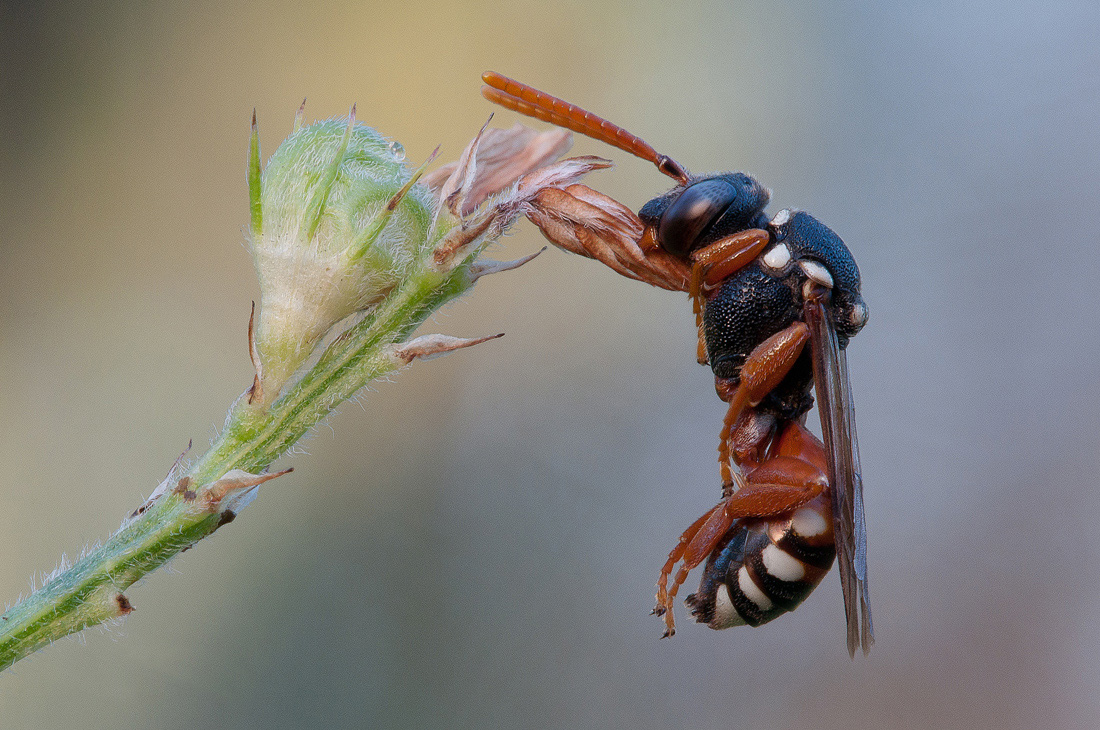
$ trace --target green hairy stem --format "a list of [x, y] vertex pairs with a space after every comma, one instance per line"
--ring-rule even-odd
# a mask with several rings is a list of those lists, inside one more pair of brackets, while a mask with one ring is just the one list
[[334, 343], [316, 364], [262, 415], [249, 406], [246, 395], [239, 400], [218, 440], [170, 489], [108, 539], [7, 612], [0, 618], [0, 670], [51, 642], [89, 626], [126, 615], [132, 610], [123, 590], [234, 518], [235, 512], [204, 502], [201, 496], [233, 469], [259, 474], [337, 406], [369, 382], [406, 364], [393, 355], [392, 345], [403, 341], [434, 311], [468, 287], [470, 279], [465, 266], [444, 275], [426, 268], [412, 277], [375, 310]]

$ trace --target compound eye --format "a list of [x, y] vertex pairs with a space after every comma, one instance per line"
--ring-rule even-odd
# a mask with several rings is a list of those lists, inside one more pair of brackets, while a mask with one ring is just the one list
[[737, 197], [737, 189], [725, 180], [712, 179], [699, 182], [687, 187], [663, 213], [658, 226], [658, 239], [663, 249], [675, 256], [684, 257], [697, 247], [698, 239], [726, 210]]

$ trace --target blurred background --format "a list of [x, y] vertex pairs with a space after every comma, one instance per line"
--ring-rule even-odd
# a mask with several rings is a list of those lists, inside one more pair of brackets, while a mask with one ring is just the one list
[[[679, 609], [680, 633], [666, 642], [650, 611], [657, 571], [679, 533], [719, 496], [715, 451], [722, 412], [708, 370], [695, 364], [693, 319], [687, 298], [622, 279], [595, 263], [551, 250], [521, 270], [489, 278], [423, 328], [465, 337], [506, 331], [504, 339], [411, 368], [343, 409], [287, 460], [296, 473], [270, 485], [238, 521], [127, 592], [137, 610], [121, 626], [62, 641], [0, 675], [0, 727], [497, 727], [518, 728], [1094, 728], [1100, 720], [1100, 561], [1098, 336], [1092, 288], [1100, 277], [1100, 9], [1095, 2], [989, 3], [765, 2], [257, 3], [2, 3], [0, 26], [0, 601], [13, 602], [39, 573], [115, 530], [193, 438], [198, 456], [251, 376], [244, 334], [256, 285], [242, 230], [248, 219], [245, 162], [251, 112], [257, 108], [265, 157], [288, 133], [303, 96], [308, 120], [341, 115], [356, 101], [361, 119], [402, 142], [417, 164], [437, 145], [453, 160], [493, 110], [478, 94], [482, 70], [500, 70], [615, 120], [696, 171], [747, 169], [775, 191], [771, 209], [808, 208], [846, 239], [861, 265], [872, 320], [849, 349], [865, 475], [877, 644], [869, 658], [848, 659], [836, 574], [796, 612], [761, 628], [711, 632]], [[636, 209], [670, 184], [648, 164], [581, 138], [574, 151], [613, 157], [619, 165], [588, 182]], [[491, 257], [518, 258], [544, 245], [526, 221]], [[517, 116], [498, 110], [494, 125], [511, 126]]]

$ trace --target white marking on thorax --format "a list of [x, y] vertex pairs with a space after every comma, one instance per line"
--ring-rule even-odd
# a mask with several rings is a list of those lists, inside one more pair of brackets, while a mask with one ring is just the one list
[[784, 225], [789, 221], [791, 214], [790, 209], [782, 209], [770, 220], [770, 225], [778, 227]]
[[805, 577], [805, 567], [803, 563], [778, 547], [774, 544], [768, 544], [763, 551], [762, 556], [763, 563], [769, 574], [782, 581], [791, 582], [800, 580]]
[[821, 264], [815, 261], [804, 259], [799, 261], [799, 265], [808, 277], [812, 280], [830, 289], [833, 287], [833, 278], [827, 269]]
[[773, 607], [771, 599], [757, 586], [749, 575], [745, 566], [742, 566], [738, 572], [738, 585], [744, 595], [762, 611], [767, 611]]
[[851, 317], [851, 326], [857, 331], [863, 327], [866, 323], [868, 318], [867, 308], [862, 304], [858, 304], [853, 307]]
[[765, 253], [762, 259], [764, 264], [771, 269], [779, 270], [785, 267], [790, 260], [791, 256], [789, 249], [785, 244], [780, 244], [772, 248]]
[[818, 511], [807, 507], [803, 507], [795, 512], [792, 518], [792, 527], [797, 534], [804, 537], [813, 537], [823, 534], [827, 528], [826, 520]]
[[714, 616], [709, 626], [715, 629], [723, 629], [746, 624], [745, 620], [737, 611], [732, 601], [728, 587], [725, 583], [721, 583], [718, 588], [715, 599], [715, 609]]

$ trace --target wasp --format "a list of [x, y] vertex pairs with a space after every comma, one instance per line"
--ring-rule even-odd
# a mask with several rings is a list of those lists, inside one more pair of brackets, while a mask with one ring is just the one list
[[[869, 318], [856, 261], [839, 236], [805, 211], [783, 210], [770, 219], [765, 213], [771, 191], [743, 172], [695, 175], [627, 130], [569, 103], [501, 75], [487, 71], [481, 94], [496, 104], [604, 142], [654, 164], [660, 172], [676, 180], [672, 190], [646, 203], [637, 214], [582, 184], [545, 192], [528, 216], [552, 242], [568, 250], [600, 260], [621, 274], [670, 290], [687, 292], [692, 300], [698, 334], [697, 360], [712, 367], [717, 395], [728, 404], [718, 442], [722, 499], [685, 530], [660, 571], [654, 614], [663, 617], [666, 637], [674, 635], [673, 600], [692, 569], [705, 563], [699, 590], [685, 599], [697, 621], [716, 629], [765, 623], [797, 607], [824, 578], [837, 556], [844, 599], [849, 654], [874, 643], [867, 581], [866, 536], [859, 455], [845, 349]], [[820, 441], [805, 426], [816, 393], [823, 437]]]

